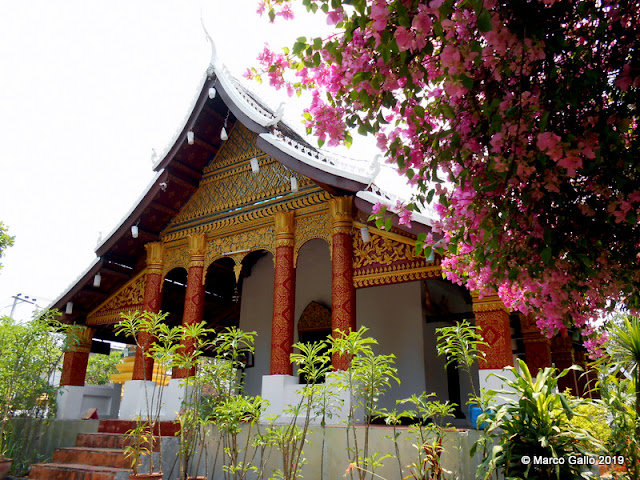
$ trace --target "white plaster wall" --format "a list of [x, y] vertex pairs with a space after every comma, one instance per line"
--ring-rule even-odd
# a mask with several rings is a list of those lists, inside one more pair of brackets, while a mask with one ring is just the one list
[[254, 366], [245, 370], [245, 392], [250, 395], [257, 395], [261, 394], [262, 376], [269, 374], [270, 364], [271, 329], [273, 306], [274, 272], [273, 255], [267, 254], [259, 259], [253, 267], [250, 276], [243, 279], [243, 281], [239, 328], [246, 331], [256, 331]]
[[298, 338], [297, 325], [301, 315], [310, 302], [314, 301], [331, 308], [332, 288], [332, 267], [329, 246], [323, 239], [311, 239], [300, 248], [296, 271], [296, 280], [295, 319], [296, 323], [294, 337], [296, 342]]
[[379, 344], [376, 354], [396, 354], [396, 366], [401, 384], [392, 388], [381, 400], [380, 406], [392, 409], [396, 407], [395, 400], [409, 397], [413, 394], [419, 394], [425, 391], [424, 346], [423, 329], [424, 323], [421, 298], [421, 282], [409, 282], [399, 284], [362, 288], [356, 290], [356, 304], [357, 327], [364, 326], [369, 328], [368, 335], [378, 340]]

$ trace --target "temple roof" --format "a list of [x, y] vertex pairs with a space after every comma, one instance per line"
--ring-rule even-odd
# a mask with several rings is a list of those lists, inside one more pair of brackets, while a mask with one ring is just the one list
[[[216, 58], [214, 49], [211, 62], [200, 83], [200, 87], [166, 151], [160, 154], [154, 166], [156, 175], [136, 203], [119, 224], [96, 248], [97, 260], [49, 306], [64, 311], [67, 302], [74, 302], [73, 313], [66, 316], [69, 321], [80, 319], [144, 268], [144, 243], [159, 240], [160, 235], [196, 191], [205, 168], [222, 147], [221, 130], [229, 131], [237, 121], [257, 135], [256, 146], [288, 169], [306, 177], [333, 195], [356, 195], [356, 207], [367, 215], [378, 201], [395, 203], [393, 196], [381, 191], [374, 183], [380, 168], [378, 157], [370, 160], [354, 160], [323, 151], [313, 146], [282, 121], [283, 104], [275, 112], [230, 74]], [[414, 214], [412, 234], [429, 228], [431, 222], [427, 216]], [[100, 288], [93, 287], [94, 276], [99, 272], [101, 276]], [[133, 226], [137, 226], [138, 236], [134, 238], [131, 232]]]

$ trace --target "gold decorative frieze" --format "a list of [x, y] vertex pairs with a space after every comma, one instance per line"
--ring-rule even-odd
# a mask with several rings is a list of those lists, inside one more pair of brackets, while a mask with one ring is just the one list
[[176, 268], [183, 268], [188, 271], [190, 260], [190, 253], [189, 248], [186, 242], [181, 242], [167, 247], [166, 249], [165, 258], [162, 271], [163, 278], [172, 270]]
[[187, 226], [173, 231], [171, 226], [161, 235], [163, 240], [168, 243], [184, 238], [192, 234], [207, 233], [209, 237], [216, 236], [226, 236], [234, 233], [267, 225], [273, 222], [272, 218], [277, 212], [287, 210], [296, 210], [297, 215], [304, 215], [325, 208], [324, 203], [330, 198], [329, 194], [318, 187], [314, 187], [305, 191], [276, 198], [253, 205], [249, 208], [240, 209], [236, 212], [228, 212], [212, 218], [203, 218], [193, 222], [194, 226]]
[[369, 227], [370, 233], [370, 242], [363, 242], [361, 235], [354, 235], [353, 242], [354, 287], [358, 288], [375, 285], [380, 285], [433, 278], [441, 276], [441, 269], [438, 261], [427, 262], [424, 256], [415, 256], [415, 240], [406, 237]]
[[411, 244], [392, 240], [381, 235], [370, 232], [370, 242], [363, 242], [360, 235], [354, 235], [353, 243], [354, 259], [354, 269], [359, 269], [374, 265], [391, 265], [398, 262], [407, 261], [411, 262], [417, 258], [421, 258], [423, 262], [425, 257], [415, 257], [415, 243]]
[[355, 288], [406, 282], [431, 278], [439, 278], [442, 276], [441, 267], [438, 265], [423, 266], [416, 262], [412, 264], [406, 264], [394, 265], [372, 269], [365, 273], [361, 272], [354, 272], [353, 280]]
[[314, 214], [305, 216], [299, 216], [296, 220], [294, 258], [294, 266], [296, 266], [300, 249], [306, 242], [312, 239], [320, 239], [325, 240], [331, 247], [331, 220], [329, 214], [329, 210], [325, 210], [314, 212]]
[[95, 309], [87, 315], [86, 325], [93, 325], [117, 323], [121, 318], [120, 314], [126, 312], [137, 310], [142, 310], [147, 270], [144, 270], [128, 282], [114, 294]]
[[274, 243], [275, 235], [275, 225], [272, 224], [261, 228], [238, 233], [225, 237], [217, 238], [208, 242], [204, 265], [206, 270], [213, 262], [222, 257], [233, 257], [237, 264], [248, 254], [253, 251], [262, 250], [266, 250], [275, 255]]

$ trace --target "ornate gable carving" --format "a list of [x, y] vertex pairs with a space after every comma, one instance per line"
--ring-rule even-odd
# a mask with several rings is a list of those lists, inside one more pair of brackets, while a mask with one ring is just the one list
[[[290, 176], [296, 177], [299, 190], [317, 188], [309, 179], [289, 170], [274, 159], [260, 151], [255, 145], [257, 136], [238, 122], [233, 128], [227, 140], [216, 157], [205, 169], [199, 188], [163, 233], [169, 236], [178, 231], [189, 229], [204, 222], [210, 224], [222, 218], [240, 214], [244, 208], [255, 208], [259, 203], [292, 193]], [[254, 173], [250, 162], [252, 158], [256, 158], [259, 164], [259, 171]]]
[[428, 262], [423, 256], [415, 256], [415, 245], [410, 238], [402, 239], [389, 238], [381, 232], [377, 233], [371, 232], [371, 241], [364, 243], [360, 235], [354, 235], [353, 242], [354, 255], [353, 260], [354, 275], [353, 279], [355, 288], [404, 282], [441, 276], [441, 269], [438, 262]]
[[144, 270], [132, 279], [113, 295], [99, 306], [87, 316], [86, 325], [110, 324], [119, 322], [121, 318], [119, 313], [138, 310], [142, 311], [143, 305], [144, 292], [146, 281], [146, 270]]

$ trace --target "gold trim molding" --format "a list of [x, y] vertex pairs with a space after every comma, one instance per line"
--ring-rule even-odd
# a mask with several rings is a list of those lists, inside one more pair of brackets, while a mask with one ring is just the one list
[[442, 273], [440, 265], [424, 266], [417, 266], [413, 264], [394, 265], [387, 267], [377, 268], [365, 273], [357, 274], [354, 272], [353, 282], [355, 288], [360, 288], [372, 286], [392, 284], [441, 277]]
[[510, 312], [507, 308], [497, 295], [488, 295], [480, 299], [478, 292], [472, 292], [473, 312], [482, 312], [501, 311]]

